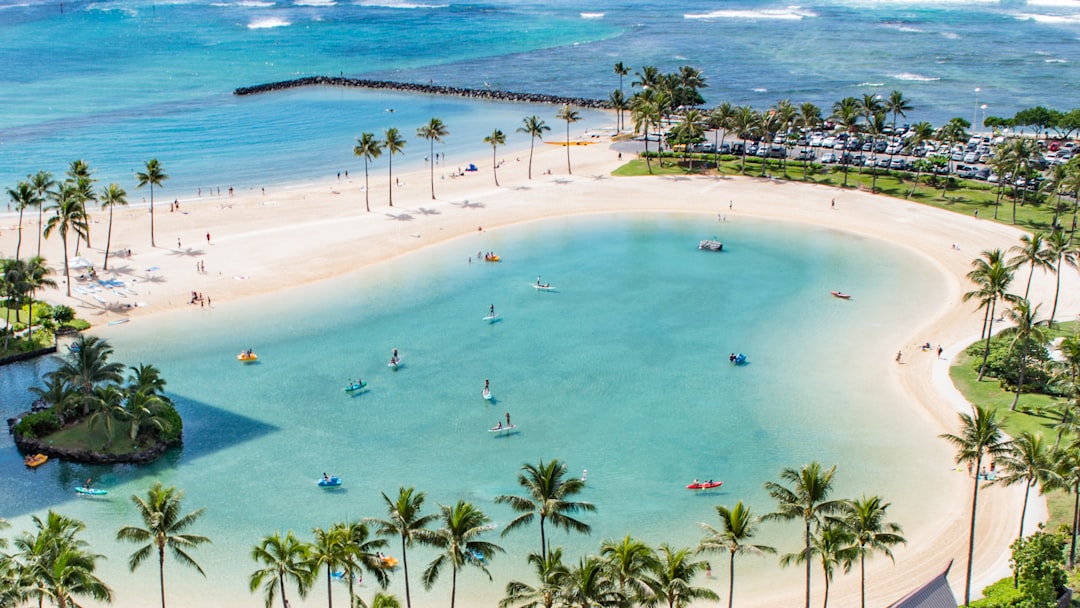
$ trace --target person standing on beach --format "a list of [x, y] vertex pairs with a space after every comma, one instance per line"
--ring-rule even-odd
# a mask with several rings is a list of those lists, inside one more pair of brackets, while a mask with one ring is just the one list
[[211, 234], [208, 232], [207, 231], [206, 238], [209, 245], [211, 241]]

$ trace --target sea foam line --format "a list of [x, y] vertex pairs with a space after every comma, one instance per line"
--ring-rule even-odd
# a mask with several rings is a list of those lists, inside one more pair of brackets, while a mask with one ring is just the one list
[[408, 9], [436, 9], [447, 8], [449, 4], [430, 4], [406, 2], [376, 1], [363, 1], [353, 3], [358, 6], [377, 8]]
[[940, 77], [930, 77], [915, 73], [905, 72], [894, 74], [890, 75], [899, 80], [905, 81], [924, 82], [940, 81]]
[[600, 12], [583, 12], [579, 15], [585, 19], [600, 19], [604, 17], [606, 13]]
[[292, 22], [286, 20], [278, 17], [269, 17], [267, 18], [255, 19], [247, 25], [248, 29], [265, 29], [290, 26]]
[[711, 11], [706, 13], [700, 13], [684, 14], [684, 18], [689, 19], [734, 19], [757, 20], [801, 20], [807, 17], [818, 17], [816, 13], [797, 6], [791, 6], [784, 9], [742, 10], [736, 9]]

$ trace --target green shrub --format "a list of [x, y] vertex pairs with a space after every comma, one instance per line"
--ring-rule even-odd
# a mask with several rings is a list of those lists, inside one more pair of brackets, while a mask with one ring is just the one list
[[165, 405], [158, 415], [162, 418], [165, 423], [165, 428], [162, 430], [154, 430], [159, 438], [166, 443], [170, 443], [179, 439], [182, 435], [182, 420], [176, 409], [171, 405]]
[[16, 432], [26, 438], [38, 438], [46, 436], [60, 429], [59, 421], [52, 409], [40, 412], [31, 414], [23, 417], [16, 427]]
[[983, 589], [983, 598], [969, 603], [970, 608], [1005, 608], [1020, 607], [1024, 605], [1026, 600], [1024, 595], [1020, 590], [1013, 587], [1013, 579], [1009, 577], [1000, 580]]
[[[986, 365], [986, 375], [998, 379], [1004, 389], [1014, 390], [1019, 379], [1021, 346], [1019, 343], [1013, 348], [1011, 339], [993, 338], [990, 344], [990, 350]], [[1049, 359], [1049, 353], [1045, 346], [1034, 341], [1029, 341], [1027, 364], [1024, 376], [1024, 392], [1047, 393], [1049, 377], [1045, 370], [1045, 364]], [[967, 353], [971, 358], [972, 367], [977, 373], [982, 363], [985, 342], [978, 342], [968, 348]]]
[[56, 305], [52, 311], [52, 318], [61, 326], [72, 322], [75, 318], [76, 313], [72, 307], [64, 305]]

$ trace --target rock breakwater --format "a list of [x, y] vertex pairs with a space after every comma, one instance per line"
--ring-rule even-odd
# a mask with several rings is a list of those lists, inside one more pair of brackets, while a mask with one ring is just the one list
[[313, 76], [301, 78], [234, 89], [234, 95], [242, 96], [312, 86], [337, 86], [425, 94], [463, 97], [467, 98], [499, 101], [564, 105], [593, 109], [610, 109], [610, 104], [605, 100], [577, 97], [571, 97], [533, 93], [523, 93], [488, 89], [475, 89], [437, 85], [338, 77]]

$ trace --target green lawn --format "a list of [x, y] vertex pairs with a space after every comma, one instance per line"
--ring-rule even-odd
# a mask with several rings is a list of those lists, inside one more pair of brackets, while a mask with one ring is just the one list
[[114, 421], [112, 426], [113, 434], [112, 446], [108, 449], [104, 447], [107, 439], [105, 429], [99, 422], [91, 432], [87, 419], [83, 419], [54, 433], [42, 439], [53, 446], [74, 449], [89, 449], [100, 453], [117, 454], [124, 454], [134, 452], [136, 448], [129, 440], [130, 424], [123, 421]]
[[[885, 196], [904, 199], [971, 216], [978, 209], [980, 219], [994, 220], [1004, 224], [1012, 224], [1013, 205], [1011, 191], [1007, 191], [996, 206], [997, 194], [996, 185], [975, 180], [952, 179], [947, 193], [943, 197], [940, 183], [930, 184], [931, 176], [922, 175], [912, 193], [914, 173], [879, 170], [875, 191]], [[714, 155], [695, 155], [694, 170], [692, 174], [687, 160], [665, 153], [663, 167], [653, 156], [651, 175], [665, 175], [716, 174]], [[1024, 205], [1016, 205], [1016, 226], [1029, 231], [1049, 230], [1054, 216], [1053, 204], [1036, 204], [1030, 200]], [[842, 188], [846, 188], [843, 167], [812, 164], [807, 171], [806, 182]], [[765, 177], [803, 181], [803, 162], [768, 159], [765, 171]], [[846, 178], [847, 188], [870, 191], [873, 179], [868, 169], [849, 168]], [[636, 158], [613, 171], [613, 175], [627, 177], [651, 174], [644, 159]], [[727, 155], [721, 157], [720, 175], [738, 175], [743, 161], [738, 157]], [[746, 157], [744, 174], [749, 177], [762, 177], [762, 158]], [[1072, 201], [1064, 201], [1071, 211]]]
[[[1053, 441], [1057, 432], [1052, 428], [1058, 419], [1044, 413], [1049, 407], [1058, 403], [1057, 399], [1046, 395], [1022, 394], [1016, 411], [1009, 412], [1014, 394], [1002, 388], [997, 379], [987, 377], [981, 382], [977, 381], [977, 372], [972, 364], [972, 357], [962, 352], [950, 366], [950, 376], [955, 386], [970, 403], [994, 408], [1004, 420], [1004, 430], [1013, 437], [1023, 432], [1040, 433]], [[1071, 521], [1074, 497], [1065, 492], [1055, 491], [1047, 494], [1050, 513], [1049, 529], [1053, 530]], [[1071, 335], [1080, 330], [1080, 322], [1067, 322], [1047, 331], [1051, 339], [1061, 336]]]

